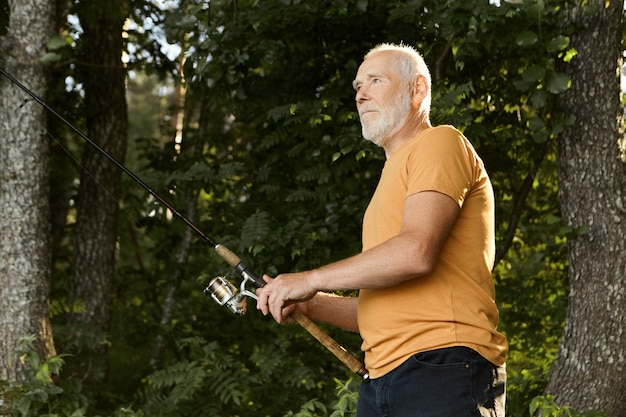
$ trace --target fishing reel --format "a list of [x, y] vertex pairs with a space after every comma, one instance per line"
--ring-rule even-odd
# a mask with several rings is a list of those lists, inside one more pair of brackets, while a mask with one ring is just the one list
[[244, 277], [239, 288], [238, 288], [224, 277], [218, 276], [211, 280], [208, 286], [204, 289], [204, 293], [211, 296], [220, 306], [226, 306], [234, 313], [238, 315], [245, 315], [247, 308], [247, 301], [246, 297], [250, 297], [256, 300], [257, 299], [256, 295], [245, 288], [246, 282], [252, 278]]

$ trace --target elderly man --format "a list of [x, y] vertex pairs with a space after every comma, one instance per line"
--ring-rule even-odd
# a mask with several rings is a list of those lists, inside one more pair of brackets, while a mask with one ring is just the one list
[[[273, 279], [265, 275], [266, 286], [257, 290], [257, 308], [282, 323], [296, 307], [314, 320], [322, 321], [362, 334], [366, 366], [372, 378], [361, 385], [357, 416], [427, 417], [504, 416], [507, 341], [497, 330], [498, 314], [491, 271], [494, 263], [494, 201], [491, 183], [481, 160], [467, 139], [452, 126], [432, 126], [429, 119], [431, 93], [429, 72], [421, 55], [409, 45], [381, 44], [365, 56], [353, 83], [363, 136], [385, 149], [386, 161], [380, 180], [363, 219], [362, 252], [352, 257], [308, 271], [282, 274]], [[339, 297], [330, 291], [359, 289], [359, 297]]]

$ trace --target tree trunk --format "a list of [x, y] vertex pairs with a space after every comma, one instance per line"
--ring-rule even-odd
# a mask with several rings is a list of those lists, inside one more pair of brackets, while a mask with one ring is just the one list
[[[107, 341], [110, 322], [110, 309], [112, 285], [114, 279], [119, 208], [118, 204], [122, 171], [92, 147], [86, 145], [83, 156], [77, 211], [77, 217], [74, 232], [74, 273], [70, 289], [71, 299], [80, 301], [84, 307], [70, 315], [69, 322], [78, 338], [76, 348], [80, 348], [85, 355], [80, 356], [83, 376], [93, 381], [103, 381], [107, 374]], [[105, 3], [92, 1], [82, 2], [77, 7], [79, 19], [84, 32], [81, 38], [81, 67], [78, 72], [84, 85], [87, 127], [89, 137], [118, 161], [123, 162], [127, 143], [128, 120], [125, 93], [125, 82], [126, 72], [121, 60], [123, 48], [122, 31], [124, 20], [125, 0], [112, 0]]]
[[[7, 79], [0, 75], [0, 220], [0, 377], [11, 384], [24, 382], [26, 378], [23, 367], [16, 354], [21, 338], [36, 335], [35, 346], [42, 359], [56, 354], [48, 315], [50, 263], [49, 238], [48, 174], [49, 167], [47, 138], [44, 134], [45, 109], [34, 101], [25, 102], [27, 96]], [[0, 66], [39, 95], [44, 95], [46, 85], [43, 66], [37, 60], [45, 51], [46, 42], [51, 36], [51, 24], [52, 2], [48, 0], [9, 0], [10, 14], [7, 36], [0, 40], [2, 55]]]
[[[553, 368], [547, 392], [553, 394], [558, 404], [567, 404], [580, 411], [595, 409], [607, 412], [612, 417], [626, 416], [626, 245], [626, 153], [623, 136], [623, 109], [620, 102], [621, 39], [624, 2], [598, 0], [589, 0], [586, 10], [578, 5], [567, 10], [567, 23], [576, 29], [570, 40], [578, 53], [566, 70], [572, 79], [572, 86], [559, 100], [566, 114], [575, 115], [575, 123], [561, 134], [558, 141], [559, 196], [564, 222], [573, 229], [586, 228], [583, 232], [569, 239], [569, 267], [570, 293], [565, 327], [558, 355]], [[597, 6], [598, 11], [594, 14], [584, 13]]]

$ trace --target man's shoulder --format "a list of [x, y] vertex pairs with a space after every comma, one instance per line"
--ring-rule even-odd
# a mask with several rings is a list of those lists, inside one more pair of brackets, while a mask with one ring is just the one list
[[465, 139], [464, 135], [455, 127], [451, 125], [439, 125], [431, 127], [424, 131], [424, 135], [418, 135], [416, 139], [420, 136], [431, 139], [438, 138], [461, 139]]
[[411, 145], [407, 147], [410, 153], [415, 150], [440, 149], [460, 148], [458, 149], [466, 148], [470, 143], [460, 131], [453, 126], [449, 125], [440, 125], [429, 128], [418, 135], [411, 141]]

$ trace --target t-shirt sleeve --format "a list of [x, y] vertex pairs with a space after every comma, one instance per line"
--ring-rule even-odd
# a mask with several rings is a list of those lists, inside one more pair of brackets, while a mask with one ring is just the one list
[[462, 134], [454, 129], [450, 128], [438, 130], [435, 135], [428, 135], [418, 142], [408, 158], [407, 169], [407, 197], [423, 191], [436, 191], [447, 195], [457, 202], [459, 206], [463, 205], [465, 197], [474, 183], [475, 159]]

